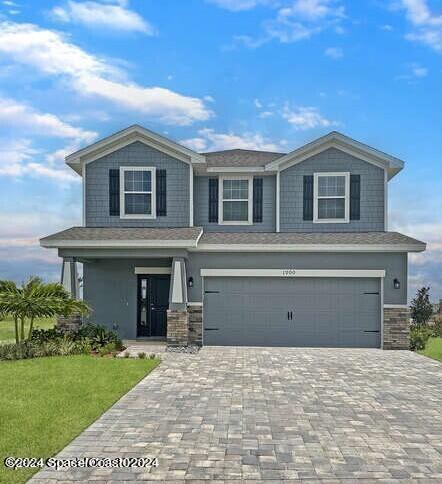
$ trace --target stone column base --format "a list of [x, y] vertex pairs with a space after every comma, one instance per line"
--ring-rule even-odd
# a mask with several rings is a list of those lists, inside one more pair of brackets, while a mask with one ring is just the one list
[[189, 345], [202, 346], [202, 341], [203, 319], [203, 309], [202, 304], [200, 305], [190, 304], [192, 305], [188, 305], [189, 321]]
[[388, 350], [408, 350], [410, 342], [410, 332], [409, 309], [405, 307], [384, 307], [384, 320], [383, 343], [383, 349]]
[[187, 346], [189, 337], [189, 316], [187, 310], [167, 310], [167, 346]]
[[62, 331], [67, 332], [72, 332], [76, 331], [80, 328], [83, 323], [81, 315], [77, 314], [73, 315], [67, 317], [59, 315], [57, 318], [56, 328]]

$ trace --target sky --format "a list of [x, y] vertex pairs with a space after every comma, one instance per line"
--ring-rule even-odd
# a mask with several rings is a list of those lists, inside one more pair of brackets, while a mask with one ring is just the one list
[[409, 296], [423, 285], [430, 285], [433, 300], [442, 298], [442, 2], [434, 0], [183, 0], [64, 0], [48, 1], [0, 0], [0, 279], [24, 280], [33, 273], [51, 281], [59, 278], [60, 262], [55, 251], [39, 248], [38, 238], [81, 223], [81, 178], [63, 164], [65, 155], [136, 122], [199, 151], [239, 148], [289, 151], [334, 129], [404, 160], [406, 168], [389, 183], [389, 228], [428, 242], [426, 253], [409, 255]]

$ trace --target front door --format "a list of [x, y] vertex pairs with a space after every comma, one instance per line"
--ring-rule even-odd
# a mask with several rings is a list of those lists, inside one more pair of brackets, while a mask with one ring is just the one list
[[166, 337], [167, 331], [167, 311], [169, 303], [168, 298], [169, 300], [170, 275], [138, 275], [138, 282], [137, 337]]

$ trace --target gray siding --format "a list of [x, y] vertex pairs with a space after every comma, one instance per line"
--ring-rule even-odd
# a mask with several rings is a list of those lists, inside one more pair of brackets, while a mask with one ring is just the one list
[[[200, 268], [225, 269], [237, 269], [256, 268], [265, 269], [278, 268], [313, 269], [367, 269], [386, 270], [386, 276], [384, 282], [384, 304], [407, 304], [407, 253], [350, 253], [222, 253], [192, 253], [189, 258], [188, 275], [194, 277], [194, 286], [189, 289], [189, 301], [202, 301], [202, 288], [200, 275]], [[401, 283], [401, 289], [394, 289], [392, 281], [397, 277]]]
[[[200, 275], [200, 268], [286, 268], [309, 269], [375, 269], [386, 270], [384, 285], [384, 304], [407, 304], [407, 253], [378, 254], [302, 253], [188, 253], [187, 264], [187, 277], [193, 276], [194, 286], [188, 289], [189, 301], [202, 301], [202, 279]], [[152, 251], [152, 257], [132, 258], [127, 254], [126, 258], [113, 258], [109, 251], [101, 251], [109, 258], [100, 258], [100, 250], [92, 252], [85, 251], [61, 252], [61, 256], [91, 257], [90, 262], [84, 264], [84, 298], [92, 307], [91, 321], [105, 325], [112, 329], [116, 324], [121, 337], [131, 339], [136, 337], [137, 299], [136, 276], [134, 272], [135, 266], [171, 266], [172, 256], [166, 258], [167, 250], [160, 255]], [[393, 289], [393, 278], [398, 278], [401, 283], [401, 290]]]
[[194, 180], [194, 220], [195, 226], [199, 226], [203, 227], [205, 231], [228, 232], [274, 232], [276, 229], [275, 215], [276, 193], [276, 176], [263, 176], [263, 222], [250, 225], [220, 225], [216, 223], [208, 223], [208, 181], [210, 177], [204, 176], [197, 176]]
[[[93, 227], [180, 227], [189, 226], [189, 166], [185, 163], [157, 150], [137, 141], [131, 144], [86, 165], [86, 226]], [[122, 219], [118, 216], [109, 216], [109, 169], [117, 169], [121, 166], [154, 166], [160, 169], [167, 169], [167, 216], [162, 216], [155, 219]]]
[[169, 259], [98, 259], [93, 262], [85, 263], [83, 267], [84, 284], [83, 291], [83, 298], [91, 305], [92, 312], [88, 319], [95, 323], [117, 330], [121, 337], [127, 339], [135, 339], [137, 326], [137, 276], [134, 272], [135, 266], [152, 266], [159, 267], [163, 266], [170, 267], [173, 260]]
[[[335, 148], [331, 148], [281, 172], [280, 177], [280, 232], [340, 232], [355, 231], [359, 232], [372, 231], [384, 231], [384, 170]], [[311, 175], [316, 172], [335, 172], [344, 171], [361, 175], [361, 199], [360, 220], [353, 220], [348, 223], [326, 224], [303, 220], [303, 175]]]

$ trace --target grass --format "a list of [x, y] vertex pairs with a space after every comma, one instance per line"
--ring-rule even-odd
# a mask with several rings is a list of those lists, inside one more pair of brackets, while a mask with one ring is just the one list
[[0, 380], [2, 384], [0, 395], [0, 483], [23, 483], [37, 470], [33, 469], [10, 470], [4, 467], [5, 456], [24, 457], [50, 457], [58, 452], [147, 374], [157, 366], [159, 359], [135, 359], [97, 358], [85, 355], [78, 356], [41, 358], [0, 363]]
[[[0, 321], [0, 343], [11, 342], [15, 342], [15, 335], [14, 322], [12, 318], [8, 317]], [[55, 318], [39, 318], [34, 321], [34, 328], [47, 329], [52, 328], [55, 324]], [[26, 336], [28, 333], [29, 327], [29, 323], [25, 323]]]
[[423, 355], [434, 359], [440, 361], [442, 361], [442, 337], [434, 337], [429, 339], [424, 350], [419, 351], [419, 353]]

